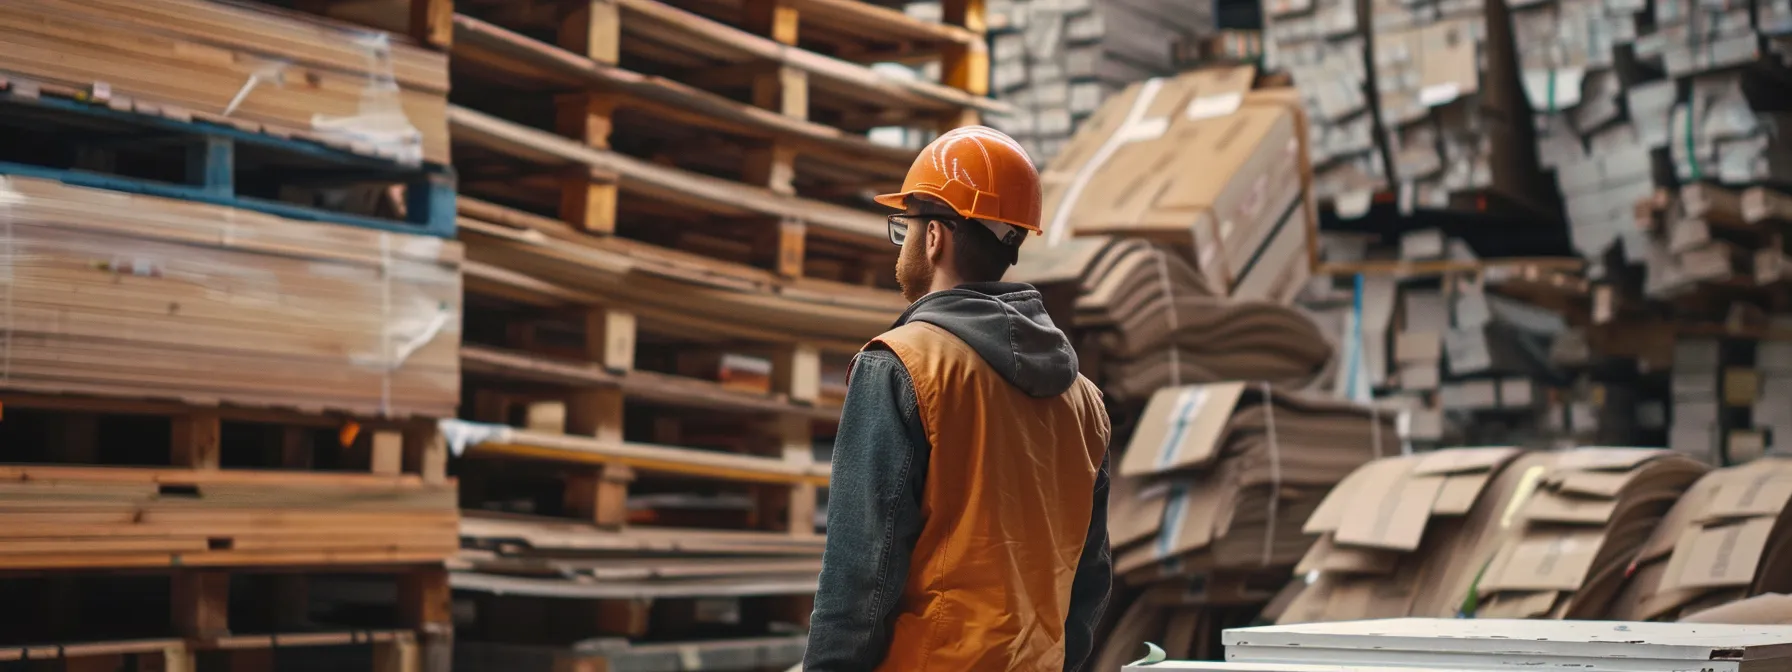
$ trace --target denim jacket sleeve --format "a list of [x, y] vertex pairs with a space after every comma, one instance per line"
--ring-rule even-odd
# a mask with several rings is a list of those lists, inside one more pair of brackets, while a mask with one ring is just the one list
[[1065, 626], [1065, 672], [1078, 672], [1085, 669], [1093, 653], [1094, 632], [1103, 617], [1110, 595], [1112, 583], [1112, 564], [1108, 532], [1110, 453], [1104, 452], [1103, 460], [1095, 482], [1091, 520], [1071, 589], [1071, 600]]
[[804, 661], [805, 672], [870, 671], [885, 659], [897, 606], [907, 578], [912, 550], [922, 526], [921, 502], [930, 451], [910, 377], [900, 360], [891, 351], [871, 350], [860, 354], [854, 363], [835, 444], [828, 500], [826, 545]]

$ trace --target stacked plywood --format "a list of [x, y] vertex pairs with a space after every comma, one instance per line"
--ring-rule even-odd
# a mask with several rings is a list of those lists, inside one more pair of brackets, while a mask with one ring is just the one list
[[181, 118], [196, 117], [278, 134], [305, 137], [362, 152], [414, 162], [448, 163], [446, 55], [402, 43], [387, 34], [258, 7], [192, 0], [143, 3], [109, 0], [56, 0], [0, 6], [0, 76], [28, 84], [72, 89], [117, 108]]
[[7, 278], [5, 387], [20, 390], [348, 411], [358, 415], [450, 416], [459, 400], [460, 244], [435, 238], [295, 221], [225, 207], [76, 187], [44, 180], [0, 177], [0, 219], [7, 229], [0, 266]]
[[1179, 70], [1174, 46], [1195, 41], [1214, 32], [1213, 6], [1163, 0], [1008, 0], [991, 4], [992, 24], [1001, 30], [991, 36], [991, 96], [1015, 106], [1015, 114], [990, 117], [990, 124], [1014, 135], [1040, 164], [1052, 160], [1081, 126], [1110, 97], [1134, 82], [1171, 75]]

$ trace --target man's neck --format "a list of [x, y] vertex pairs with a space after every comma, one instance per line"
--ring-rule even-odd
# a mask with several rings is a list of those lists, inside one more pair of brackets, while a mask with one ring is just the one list
[[957, 274], [946, 267], [936, 267], [935, 271], [928, 289], [928, 293], [936, 292], [955, 288], [964, 283]]

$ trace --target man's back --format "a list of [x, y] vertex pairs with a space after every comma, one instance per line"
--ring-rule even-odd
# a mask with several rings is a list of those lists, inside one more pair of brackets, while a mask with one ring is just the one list
[[[1066, 338], [1046, 318], [1036, 291], [1025, 285], [993, 283], [930, 296], [905, 315], [904, 323], [872, 342], [855, 366], [851, 388], [893, 398], [861, 409], [850, 394], [836, 453], [834, 493], [844, 494], [838, 518], [830, 495], [830, 538], [806, 667], [813, 669], [950, 670], [1059, 670], [1081, 666], [1110, 581], [1105, 532], [1108, 420], [1094, 385], [1078, 374]], [[859, 417], [885, 408], [895, 409], [896, 421]], [[887, 475], [860, 482], [860, 463]], [[879, 493], [861, 501], [843, 488], [863, 488]], [[892, 377], [890, 382], [867, 381], [859, 376]]]

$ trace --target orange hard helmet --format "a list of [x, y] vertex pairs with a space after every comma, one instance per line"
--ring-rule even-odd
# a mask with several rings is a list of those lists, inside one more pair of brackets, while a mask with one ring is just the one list
[[875, 202], [902, 210], [911, 195], [927, 195], [945, 203], [962, 217], [1006, 224], [1038, 234], [1042, 232], [1042, 196], [1038, 172], [1023, 148], [1010, 136], [987, 126], [974, 125], [957, 128], [938, 137], [924, 148], [909, 169], [900, 192], [875, 196]]

